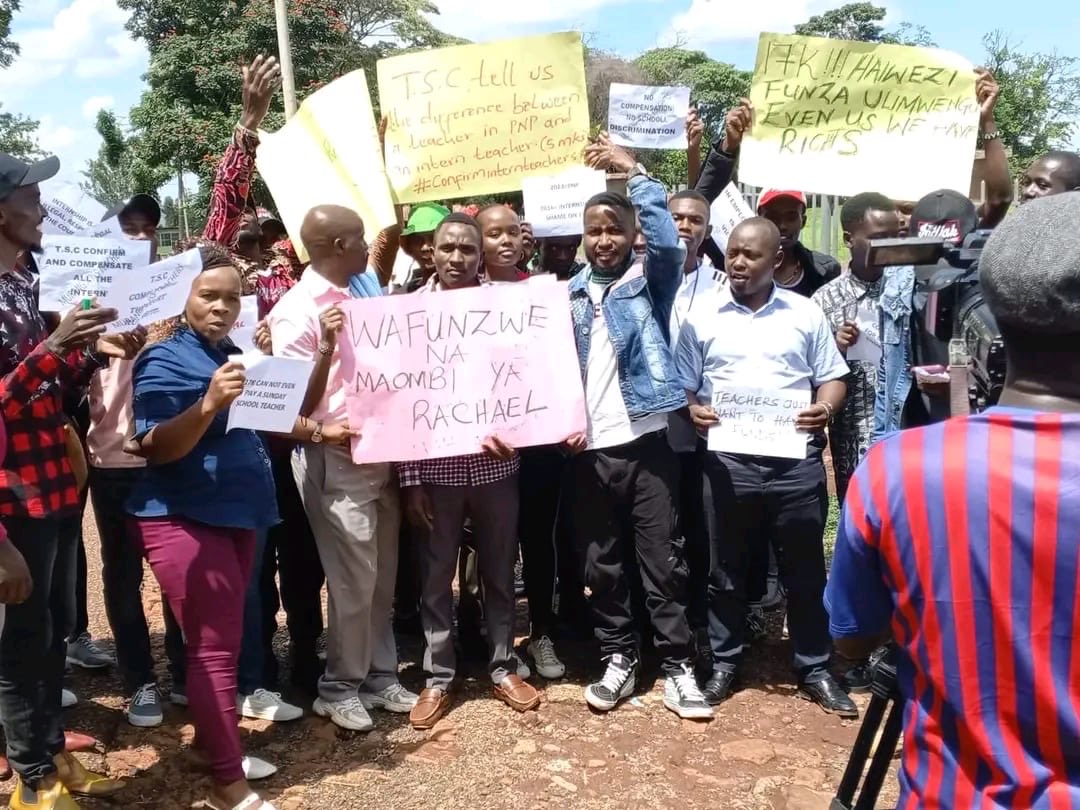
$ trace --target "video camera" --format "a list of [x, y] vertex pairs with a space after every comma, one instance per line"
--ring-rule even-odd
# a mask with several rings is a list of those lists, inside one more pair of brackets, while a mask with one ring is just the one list
[[978, 230], [967, 235], [960, 246], [934, 238], [910, 238], [871, 240], [869, 249], [868, 266], [892, 266], [915, 265], [915, 277], [913, 345], [915, 366], [952, 365], [958, 353], [966, 357], [969, 367], [968, 401], [971, 411], [981, 411], [997, 402], [1005, 382], [1006, 362], [1003, 340], [995, 320], [984, 300], [979, 280], [978, 261], [990, 231]]

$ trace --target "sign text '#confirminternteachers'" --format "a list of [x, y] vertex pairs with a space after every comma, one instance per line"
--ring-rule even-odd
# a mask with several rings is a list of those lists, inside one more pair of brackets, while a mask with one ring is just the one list
[[554, 174], [579, 163], [588, 138], [589, 120], [581, 39], [579, 34], [563, 33], [417, 52], [382, 60], [377, 65], [381, 112], [387, 119], [385, 154], [388, 179], [399, 203], [479, 195], [520, 189], [523, 176]]
[[514, 446], [554, 443], [584, 429], [584, 397], [577, 366], [565, 284], [533, 281], [463, 290], [349, 301], [345, 303], [347, 339], [340, 341], [350, 425], [363, 433], [354, 444], [353, 457], [357, 462], [404, 461], [477, 453], [485, 437], [495, 434]]
[[764, 33], [760, 37], [751, 92], [754, 109], [754, 126], [742, 146], [739, 178], [753, 185], [801, 189], [826, 194], [853, 195], [870, 187], [896, 199], [918, 199], [930, 190], [946, 187], [968, 194], [978, 128], [978, 107], [975, 96], [975, 75], [971, 64], [955, 54], [935, 49]]

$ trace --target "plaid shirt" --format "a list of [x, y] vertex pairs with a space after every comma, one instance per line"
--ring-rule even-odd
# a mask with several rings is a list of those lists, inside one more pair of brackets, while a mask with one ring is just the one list
[[[517, 474], [520, 468], [520, 456], [516, 452], [510, 460], [499, 460], [483, 454], [474, 454], [427, 460], [398, 463], [398, 470], [401, 487], [407, 487], [428, 484], [442, 486], [476, 486], [494, 483]], [[442, 289], [437, 274], [414, 294], [426, 294]]]
[[80, 501], [75, 476], [68, 458], [65, 437], [62, 392], [88, 386], [90, 376], [103, 366], [92, 353], [75, 352], [61, 358], [45, 346], [47, 328], [38, 308], [37, 294], [32, 276], [21, 269], [0, 274], [0, 404], [8, 433], [7, 449], [0, 472], [0, 515], [39, 518], [78, 511]]

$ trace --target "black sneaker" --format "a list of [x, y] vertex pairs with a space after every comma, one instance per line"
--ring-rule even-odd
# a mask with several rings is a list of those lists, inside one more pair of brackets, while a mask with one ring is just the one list
[[713, 717], [712, 708], [706, 700], [698, 686], [690, 666], [685, 664], [680, 672], [668, 675], [665, 682], [664, 699], [664, 706], [683, 719], [700, 719], [707, 720]]
[[798, 693], [802, 697], [818, 704], [825, 712], [844, 718], [854, 719], [858, 717], [858, 710], [851, 698], [845, 693], [835, 679], [829, 674], [821, 680], [810, 683], [800, 683]]
[[702, 691], [706, 702], [711, 706], [717, 706], [730, 697], [734, 690], [736, 676], [735, 672], [724, 670], [716, 670], [710, 678]]
[[585, 688], [585, 699], [589, 706], [601, 711], [610, 711], [621, 701], [633, 694], [636, 684], [637, 663], [624, 655], [615, 654], [610, 657], [603, 678]]
[[846, 671], [840, 678], [840, 686], [849, 693], [864, 693], [870, 691], [873, 678], [873, 668], [868, 660], [856, 664]]

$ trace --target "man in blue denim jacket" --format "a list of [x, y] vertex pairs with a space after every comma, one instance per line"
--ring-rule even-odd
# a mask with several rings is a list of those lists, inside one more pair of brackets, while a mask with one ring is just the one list
[[[578, 553], [584, 561], [596, 632], [607, 668], [602, 678], [585, 689], [587, 703], [606, 712], [634, 692], [638, 667], [638, 646], [634, 631], [630, 582], [639, 576], [646, 597], [656, 649], [666, 675], [664, 705], [684, 718], [710, 719], [712, 711], [700, 693], [691, 669], [691, 636], [686, 616], [686, 569], [674, 542], [679, 465], [666, 439], [667, 414], [687, 404], [669, 351], [671, 309], [682, 275], [686, 253], [667, 207], [665, 188], [635, 163], [634, 158], [603, 135], [586, 150], [586, 161], [594, 168], [627, 172], [629, 198], [609, 192], [596, 195], [585, 206], [583, 244], [588, 264], [568, 282], [569, 296], [588, 416], [587, 433], [568, 442], [579, 453], [574, 462], [573, 515]], [[635, 212], [647, 244], [644, 266], [634, 263]]]

